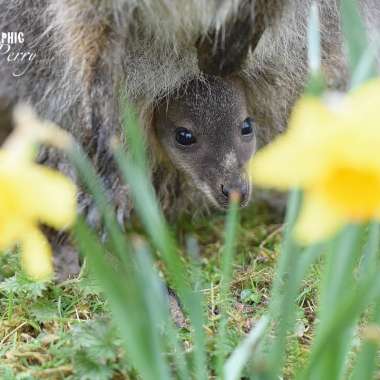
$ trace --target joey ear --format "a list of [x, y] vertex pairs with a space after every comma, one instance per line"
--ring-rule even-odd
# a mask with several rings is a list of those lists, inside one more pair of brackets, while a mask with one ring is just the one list
[[291, 0], [242, 0], [239, 4], [237, 12], [231, 15], [226, 24], [222, 26], [221, 30], [212, 29], [203, 37], [198, 40], [196, 45], [199, 69], [206, 74], [210, 75], [225, 76], [235, 73], [242, 67], [244, 63], [250, 48], [254, 50], [258, 44], [265, 30], [270, 24], [274, 23], [282, 12], [284, 4]]

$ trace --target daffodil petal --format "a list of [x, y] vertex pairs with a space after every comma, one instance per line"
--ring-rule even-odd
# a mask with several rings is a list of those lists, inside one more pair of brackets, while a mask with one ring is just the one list
[[[279, 137], [272, 143], [256, 153], [256, 154], [249, 164], [249, 171], [250, 177], [257, 185], [265, 187], [273, 187], [281, 190], [285, 190], [297, 183], [300, 182], [300, 177], [301, 171], [297, 170], [296, 174], [292, 170], [297, 159], [296, 148], [291, 144], [286, 135]], [[290, 174], [292, 173], [296, 175], [296, 178]]]
[[73, 223], [76, 215], [76, 189], [74, 184], [70, 180], [60, 173], [49, 168], [31, 162], [19, 161], [12, 161], [5, 153], [0, 151], [0, 202], [4, 202], [0, 207], [0, 220], [12, 216], [29, 221], [45, 223], [57, 229], [63, 229]]
[[351, 123], [360, 125], [363, 128], [378, 128], [380, 103], [380, 79], [373, 79], [362, 85], [347, 95], [344, 102], [344, 108], [342, 111], [342, 116]]
[[270, 144], [257, 153], [249, 165], [249, 169], [250, 175], [253, 181], [260, 186], [271, 187], [281, 190], [285, 190], [294, 187], [306, 187], [322, 173], [326, 163], [324, 159], [325, 155], [325, 143], [331, 133], [331, 124], [337, 122], [334, 114], [322, 103], [320, 99], [312, 97], [304, 97], [296, 104], [289, 123], [289, 130], [282, 135], [278, 137]]
[[335, 114], [322, 102], [320, 98], [309, 96], [303, 96], [295, 105], [289, 120], [289, 133], [297, 137], [298, 140], [301, 139], [307, 144], [311, 142], [314, 143], [316, 134], [324, 133], [329, 131], [329, 127]]
[[334, 235], [344, 224], [344, 219], [335, 209], [322, 198], [314, 194], [306, 193], [304, 197], [303, 205], [297, 222], [295, 226], [294, 232], [296, 240], [302, 244], [308, 245], [326, 240]]
[[33, 216], [41, 222], [45, 223], [57, 229], [63, 229], [68, 227], [74, 222], [76, 215], [76, 187], [70, 180], [60, 173], [45, 167], [36, 165], [28, 172], [27, 179], [30, 183], [31, 188], [25, 195], [27, 206]]
[[317, 144], [313, 146], [307, 146], [303, 144], [299, 144], [287, 134], [278, 138], [272, 143], [258, 152], [251, 161], [248, 169], [253, 182], [260, 186], [275, 188], [279, 190], [286, 190], [295, 187], [305, 187], [309, 185], [321, 171], [324, 165], [323, 156], [323, 146]]
[[53, 275], [52, 252], [49, 243], [41, 231], [36, 228], [31, 228], [23, 237], [20, 244], [21, 264], [23, 269], [28, 276], [34, 280], [47, 280]]
[[18, 240], [27, 230], [29, 226], [22, 221], [17, 219], [11, 218], [4, 220], [0, 217], [0, 251], [5, 251], [12, 248], [16, 244]]

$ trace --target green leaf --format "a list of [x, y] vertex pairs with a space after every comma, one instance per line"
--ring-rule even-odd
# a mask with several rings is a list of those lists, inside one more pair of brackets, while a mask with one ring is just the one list
[[257, 291], [253, 291], [250, 289], [243, 289], [240, 294], [240, 298], [241, 302], [248, 304], [256, 304], [260, 303], [262, 297], [261, 296]]
[[268, 367], [272, 378], [277, 378], [281, 371], [283, 365], [288, 332], [294, 330], [295, 316], [295, 302], [299, 283], [297, 283], [297, 276], [299, 261], [300, 249], [293, 240], [293, 228], [299, 213], [302, 197], [302, 192], [295, 190], [291, 192], [289, 199], [285, 224], [285, 234], [280, 256], [275, 275], [270, 306], [270, 315], [272, 320], [276, 323], [274, 331], [275, 339], [271, 345], [270, 352], [268, 356], [269, 363]]
[[[348, 52], [350, 70], [352, 74], [357, 70], [363, 57], [364, 57], [369, 46], [367, 32], [363, 21], [360, 15], [359, 8], [357, 0], [341, 0], [341, 6], [342, 22], [345, 41]], [[369, 78], [377, 74], [374, 65], [371, 65], [367, 71], [367, 75], [363, 76], [362, 80]], [[355, 80], [355, 84], [359, 81]]]
[[93, 271], [94, 275], [98, 278], [108, 298], [115, 322], [118, 327], [123, 340], [124, 346], [131, 361], [143, 378], [147, 380], [163, 379], [169, 379], [167, 363], [161, 352], [157, 350], [156, 339], [157, 341], [158, 325], [150, 323], [149, 318], [144, 318], [148, 315], [143, 293], [143, 288], [138, 285], [142, 282], [137, 278], [135, 263], [131, 260], [129, 269], [124, 276], [114, 269], [107, 261], [104, 247], [99, 243], [98, 239], [83, 221], [79, 219], [74, 230], [79, 247], [88, 259], [89, 268]]
[[74, 146], [68, 153], [70, 159], [76, 168], [86, 188], [91, 194], [102, 217], [108, 234], [108, 242], [110, 246], [109, 252], [119, 258], [121, 262], [128, 268], [128, 257], [130, 257], [130, 248], [126, 238], [116, 218], [112, 205], [107, 196], [107, 193], [91, 162], [79, 146]]
[[151, 183], [149, 179], [149, 175], [143, 156], [144, 152], [143, 135], [135, 119], [125, 124], [125, 131], [127, 139], [130, 145], [127, 156], [119, 145], [114, 145], [114, 154], [122, 173], [124, 180], [128, 184], [135, 208], [154, 246], [164, 261], [171, 283], [180, 298], [185, 310], [189, 315], [194, 331], [194, 348], [196, 375], [197, 378], [206, 378], [207, 374], [206, 369], [206, 357], [204, 332], [203, 330], [204, 320], [202, 306], [199, 299], [199, 295], [191, 289], [189, 278], [186, 273], [186, 269], [179, 255], [177, 246], [170, 230], [160, 209]]
[[377, 54], [379, 50], [379, 42], [376, 44], [368, 46], [366, 50], [363, 54], [357, 65], [357, 66], [352, 75], [350, 88], [354, 88], [358, 86], [367, 80], [373, 77], [378, 76], [378, 71], [376, 68], [376, 64]]
[[84, 297], [86, 297], [90, 295], [102, 296], [103, 294], [103, 289], [100, 285], [98, 280], [91, 275], [87, 275], [87, 276], [81, 278], [79, 284], [78, 284], [81, 291]]
[[234, 351], [231, 355], [226, 362], [224, 366], [224, 380], [238, 380], [244, 367], [251, 358], [253, 354], [269, 325], [269, 319], [267, 316], [263, 316], [254, 328], [250, 332], [248, 335]]
[[314, 1], [311, 8], [308, 26], [308, 60], [310, 72], [314, 75], [320, 73], [321, 63], [321, 47], [320, 26], [319, 13], [317, 4]]
[[74, 362], [74, 367], [75, 373], [79, 379], [84, 380], [108, 380], [112, 378], [113, 372], [111, 368], [107, 365], [103, 364], [102, 363], [92, 359], [85, 351], [80, 351], [75, 353]]
[[93, 361], [100, 363], [105, 364], [110, 360], [115, 360], [118, 354], [117, 350], [118, 346], [114, 343], [118, 342], [118, 337], [114, 328], [111, 327], [109, 320], [101, 319], [102, 320], [86, 321], [80, 322], [73, 327], [73, 340], [74, 346], [84, 350]]
[[[369, 379], [373, 378], [376, 369], [377, 355], [379, 346], [378, 342], [364, 341], [358, 356], [353, 372], [351, 380], [356, 380]], [[380, 227], [378, 222], [372, 222], [369, 228], [369, 235], [367, 239], [367, 243], [363, 260], [360, 267], [360, 275], [363, 280], [371, 273], [377, 272], [379, 265], [380, 231]], [[374, 302], [369, 319], [368, 324], [376, 325], [380, 325], [380, 294], [378, 294]]]
[[47, 283], [40, 282], [36, 282], [29, 280], [24, 274], [20, 273], [14, 276], [7, 279], [0, 283], [0, 292], [4, 292], [6, 294], [10, 294], [12, 293], [25, 299], [35, 300], [43, 295], [43, 291], [47, 289]]
[[0, 365], [0, 373], [1, 379], [6, 380], [15, 380], [15, 375], [11, 367], [7, 365]]
[[225, 239], [224, 247], [223, 247], [221, 260], [222, 262], [222, 274], [220, 286], [220, 299], [221, 299], [219, 307], [221, 317], [219, 322], [217, 339], [216, 341], [216, 345], [218, 357], [217, 370], [218, 374], [221, 376], [223, 372], [223, 366], [225, 362], [227, 354], [226, 350], [227, 342], [227, 326], [228, 320], [227, 307], [227, 303], [230, 297], [230, 287], [232, 275], [233, 260], [236, 248], [237, 229], [239, 220], [239, 199], [231, 199], [229, 209], [227, 216], [224, 235]]
[[43, 300], [38, 302], [34, 303], [30, 306], [30, 312], [33, 317], [39, 322], [45, 322], [52, 321], [58, 318], [59, 317], [57, 307], [55, 304], [50, 302], [50, 301]]

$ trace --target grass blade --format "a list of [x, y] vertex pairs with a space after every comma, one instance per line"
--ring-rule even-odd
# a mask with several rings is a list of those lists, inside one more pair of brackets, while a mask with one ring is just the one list
[[[151, 323], [150, 318], [141, 318], [141, 315], [147, 315], [147, 312], [142, 291], [136, 276], [122, 276], [116, 271], [112, 267], [106, 258], [106, 251], [100, 243], [94, 233], [93, 234], [83, 221], [79, 220], [76, 225], [74, 231], [77, 242], [81, 252], [85, 254], [88, 260], [89, 266], [100, 283], [108, 297], [115, 321], [123, 338], [126, 351], [133, 364], [144, 379], [150, 380], [161, 379], [170, 379], [168, 365], [157, 345], [158, 326]], [[136, 273], [134, 270], [129, 273]]]
[[[200, 344], [203, 348], [205, 344], [205, 339], [203, 329], [204, 323], [205, 307], [206, 303], [203, 295], [201, 291], [203, 289], [202, 282], [202, 277], [199, 254], [199, 249], [197, 243], [194, 239], [191, 238], [187, 240], [187, 251], [190, 257], [190, 269], [193, 289], [193, 322], [193, 326], [198, 326], [200, 327], [194, 330], [195, 342], [199, 342], [197, 348]], [[194, 354], [194, 359], [196, 371], [199, 374], [204, 373], [204, 369], [207, 364], [207, 356], [205, 351], [201, 349], [202, 350], [195, 349]]]
[[93, 197], [100, 214], [103, 218], [106, 229], [108, 233], [108, 237], [112, 246], [110, 251], [117, 254], [122, 261], [127, 261], [127, 257], [130, 256], [130, 248], [123, 232], [115, 216], [112, 206], [107, 198], [105, 190], [90, 161], [79, 146], [75, 146], [72, 150], [68, 152], [69, 158], [71, 160], [78, 172], [80, 177], [86, 188]]
[[262, 338], [269, 325], [269, 317], [264, 315], [259, 321], [256, 326], [252, 329], [248, 335], [234, 351], [228, 359], [224, 367], [224, 380], [238, 380], [244, 367], [251, 358], [251, 356]]
[[[373, 378], [376, 368], [376, 363], [377, 353], [379, 345], [378, 342], [365, 341], [361, 350], [358, 356], [357, 362], [354, 368], [351, 379], [354, 380], [369, 379]], [[362, 264], [360, 268], [361, 274], [361, 278], [364, 279], [369, 273], [373, 273], [377, 271], [379, 267], [380, 230], [379, 223], [372, 223], [369, 228], [369, 235], [364, 257]], [[380, 295], [378, 294], [375, 300], [369, 324], [380, 325]]]
[[[350, 292], [335, 307], [336, 311], [333, 318], [323, 323], [323, 327], [316, 338], [308, 367], [303, 378], [321, 379], [320, 372], [315, 370], [316, 367], [322, 364], [321, 360], [321, 356], [327, 354], [327, 349], [341, 342], [341, 338], [342, 334], [345, 330], [349, 329], [372, 300], [379, 294], [380, 288], [380, 280], [376, 274], [372, 274], [363, 281], [355, 292]], [[324, 379], [337, 379], [341, 377], [336, 375], [336, 371], [330, 371], [326, 370]], [[337, 356], [329, 356], [329, 362], [338, 360]], [[328, 369], [333, 369], [330, 365]]]
[[238, 194], [232, 194], [229, 209], [227, 216], [225, 228], [225, 240], [224, 247], [222, 251], [222, 275], [220, 285], [220, 306], [219, 304], [221, 318], [220, 319], [218, 329], [218, 334], [216, 344], [218, 358], [217, 359], [217, 371], [221, 377], [222, 376], [223, 368], [227, 353], [225, 348], [226, 346], [226, 331], [228, 319], [226, 304], [230, 297], [229, 287], [230, 287], [232, 275], [233, 260], [235, 249], [237, 230], [239, 215], [238, 209], [239, 209], [239, 198]]
[[376, 44], [372, 44], [368, 46], [365, 52], [359, 61], [357, 66], [352, 76], [351, 81], [350, 87], [354, 88], [358, 86], [367, 80], [378, 75], [376, 68], [376, 63], [377, 55], [379, 48], [379, 42]]
[[162, 213], [160, 209], [152, 186], [150, 182], [145, 161], [142, 157], [145, 151], [143, 148], [143, 137], [140, 129], [135, 119], [130, 119], [129, 124], [125, 125], [126, 136], [131, 148], [127, 156], [120, 146], [114, 145], [114, 151], [115, 157], [126, 183], [128, 183], [130, 191], [135, 207], [136, 211], [153, 243], [165, 263], [169, 277], [180, 298], [183, 305], [190, 318], [194, 330], [195, 373], [196, 378], [207, 378], [207, 372], [205, 340], [203, 328], [204, 322], [203, 310], [199, 295], [192, 290], [186, 274], [186, 269], [179, 255], [177, 247]]
[[268, 368], [271, 378], [278, 378], [283, 365], [288, 331], [294, 322], [295, 312], [295, 303], [298, 286], [296, 282], [297, 280], [297, 266], [300, 252], [298, 247], [296, 246], [292, 237], [293, 227], [298, 215], [302, 196], [299, 191], [293, 191], [289, 197], [287, 213], [285, 224], [285, 234], [283, 246], [280, 255], [273, 286], [270, 308], [270, 313], [272, 320], [277, 322], [274, 329], [275, 340], [272, 344], [270, 350]]
[[[368, 39], [365, 26], [359, 12], [358, 0], [342, 0], [341, 5], [342, 23], [345, 40], [348, 52], [350, 70], [352, 74], [356, 71], [368, 47]], [[375, 72], [374, 68], [368, 72], [368, 76], [374, 76]]]
[[311, 7], [311, 9], [308, 26], [308, 60], [309, 68], [312, 74], [313, 75], [317, 75], [320, 73], [321, 59], [321, 49], [320, 26], [319, 13], [317, 4], [314, 2]]
[[[374, 378], [375, 373], [377, 365], [377, 359], [379, 346], [379, 342], [371, 341], [365, 341], [361, 350], [358, 357], [357, 362], [354, 368], [351, 380], [355, 380], [370, 379]], [[380, 298], [378, 297], [373, 304], [375, 304], [371, 320], [369, 321], [376, 326], [380, 325]]]
[[[154, 270], [154, 263], [148, 250], [147, 246], [142, 242], [138, 242], [136, 249], [136, 256], [139, 285], [144, 298], [147, 311], [146, 316], [152, 325], [158, 327], [162, 334], [158, 334], [155, 329], [155, 334], [152, 338], [156, 347], [156, 351], [163, 353], [166, 347], [172, 355], [178, 372], [176, 378], [184, 380], [189, 379], [189, 375], [183, 349], [178, 342], [176, 330], [169, 312], [169, 308], [167, 292], [166, 288]], [[163, 342], [163, 336], [167, 338], [166, 346]], [[165, 368], [162, 368], [162, 373], [165, 373]]]
[[[353, 275], [355, 266], [358, 262], [361, 252], [361, 245], [363, 229], [357, 226], [348, 226], [330, 246], [330, 250], [327, 254], [327, 261], [325, 269], [325, 275], [322, 284], [319, 314], [320, 323], [318, 327], [314, 344], [318, 346], [319, 336], [325, 334], [325, 328], [337, 318], [342, 300], [342, 295], [348, 294], [351, 295], [355, 293], [356, 282]], [[318, 366], [314, 373], [321, 377], [331, 376], [331, 378], [339, 378], [344, 368], [346, 357], [350, 348], [350, 344], [356, 320], [350, 316], [346, 316], [344, 326], [347, 328], [340, 330], [340, 336], [337, 331], [333, 333], [336, 339], [331, 339], [328, 346], [324, 351], [323, 357], [320, 358]], [[354, 315], [358, 316], [361, 311], [357, 311]]]

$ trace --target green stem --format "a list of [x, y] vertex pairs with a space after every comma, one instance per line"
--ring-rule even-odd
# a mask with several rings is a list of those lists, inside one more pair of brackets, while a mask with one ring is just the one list
[[269, 371], [268, 376], [272, 379], [278, 379], [283, 366], [288, 332], [291, 328], [294, 322], [295, 312], [295, 302], [298, 286], [298, 280], [297, 271], [300, 252], [292, 237], [293, 227], [298, 215], [302, 196], [299, 191], [293, 191], [290, 196], [288, 203], [287, 215], [285, 223], [285, 234], [284, 241], [273, 286], [270, 308], [270, 312], [272, 320], [277, 322], [274, 329], [275, 340], [270, 350], [269, 359]]
[[[311, 356], [309, 365], [302, 379], [320, 379], [322, 378], [315, 369], [321, 362], [321, 356], [327, 355], [330, 348], [340, 341], [342, 333], [346, 331], [358, 317], [361, 313], [375, 297], [380, 290], [380, 281], [375, 274], [366, 278], [356, 291], [345, 296], [342, 301], [336, 305], [334, 318], [324, 323], [316, 338]], [[340, 378], [331, 372], [325, 371], [329, 375], [323, 379], [337, 379]], [[337, 356], [332, 358], [338, 360]]]
[[[355, 284], [353, 273], [361, 252], [360, 242], [361, 234], [361, 229], [356, 226], [348, 226], [339, 237], [332, 242], [327, 258], [327, 265], [321, 295], [319, 318], [321, 323], [318, 328], [315, 342], [318, 342], [318, 338], [319, 334], [324, 334], [324, 328], [335, 319], [340, 306], [342, 297], [346, 294], [355, 294], [354, 288]], [[331, 339], [328, 345], [324, 347], [323, 357], [320, 361], [313, 375], [315, 379], [320, 378], [328, 378], [336, 379], [340, 378], [345, 362], [345, 357], [348, 352], [355, 322], [355, 319], [349, 318], [349, 323], [347, 322], [346, 330], [341, 330], [341, 335], [334, 334], [335, 339]]]
[[223, 375], [223, 368], [227, 354], [226, 349], [226, 343], [227, 339], [226, 334], [228, 319], [227, 309], [226, 305], [230, 297], [230, 287], [232, 276], [233, 256], [234, 258], [237, 228], [239, 222], [238, 203], [238, 199], [231, 199], [230, 206], [226, 221], [225, 234], [225, 242], [222, 254], [222, 273], [220, 285], [220, 301], [219, 308], [221, 317], [219, 323], [218, 334], [216, 342], [216, 346], [218, 355], [217, 360], [217, 372], [221, 379]]
[[[373, 378], [376, 368], [376, 361], [379, 344], [378, 342], [365, 341], [359, 354], [357, 362], [354, 368], [351, 380], [356, 380], [369, 379]], [[377, 272], [379, 265], [380, 230], [380, 227], [378, 223], [374, 223], [370, 224], [368, 242], [366, 249], [364, 258], [361, 267], [361, 278], [363, 279], [370, 273]], [[379, 293], [375, 299], [372, 314], [369, 321], [369, 324], [380, 325], [380, 295]]]

